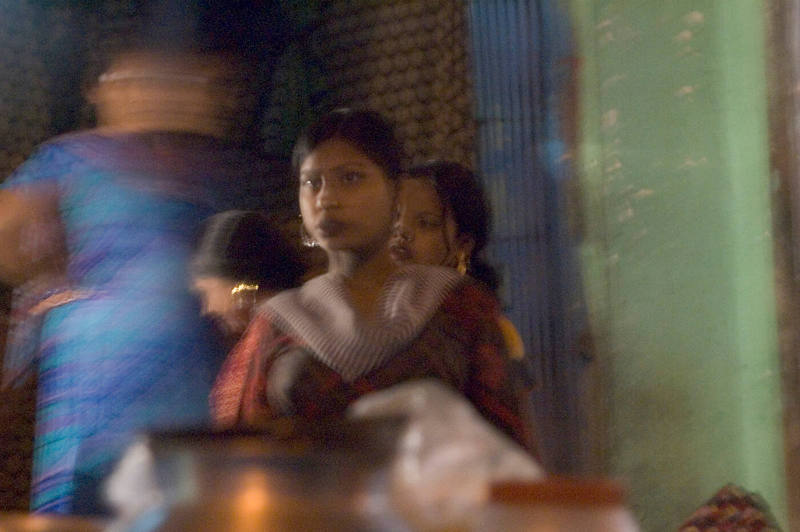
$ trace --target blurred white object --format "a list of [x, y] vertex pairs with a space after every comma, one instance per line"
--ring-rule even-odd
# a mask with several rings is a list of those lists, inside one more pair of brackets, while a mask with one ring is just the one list
[[536, 481], [546, 477], [543, 469], [530, 454], [484, 419], [463, 396], [438, 380], [428, 379], [406, 383], [364, 396], [350, 406], [348, 414], [356, 418], [365, 418], [398, 415], [406, 416], [408, 421], [391, 468], [393, 497], [399, 511], [421, 529], [457, 526], [469, 527], [483, 504], [487, 502], [491, 483], [502, 481]]
[[105, 496], [107, 501], [115, 511], [115, 518], [107, 527], [106, 532], [129, 532], [137, 529], [136, 522], [141, 522], [142, 515], [152, 514], [158, 514], [165, 502], [165, 498], [157, 480], [154, 459], [146, 439], [141, 437], [129, 447], [107, 480], [105, 486]]

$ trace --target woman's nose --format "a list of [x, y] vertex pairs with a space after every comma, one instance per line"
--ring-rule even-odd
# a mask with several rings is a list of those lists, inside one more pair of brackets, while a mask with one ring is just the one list
[[340, 202], [338, 198], [338, 192], [328, 183], [323, 183], [323, 184], [317, 195], [316, 199], [317, 207], [323, 209], [328, 209], [340, 207]]
[[402, 223], [398, 223], [395, 227], [395, 234], [397, 238], [403, 242], [408, 243], [413, 241], [413, 232], [409, 226]]

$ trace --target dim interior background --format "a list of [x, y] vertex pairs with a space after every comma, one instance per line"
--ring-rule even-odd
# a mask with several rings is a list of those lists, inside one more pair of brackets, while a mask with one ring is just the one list
[[[264, 2], [259, 16], [227, 20], [205, 2], [22, 0], [0, 3], [0, 171], [5, 177], [44, 139], [94, 123], [83, 95], [110, 55], [137, 34], [163, 39], [189, 20], [216, 38], [238, 41], [261, 66], [259, 122], [251, 137], [266, 150], [286, 157], [297, 132], [315, 112], [333, 105], [369, 106], [393, 118], [413, 160], [442, 157], [467, 163], [481, 174], [495, 210], [491, 257], [504, 274], [503, 303], [524, 338], [537, 386], [534, 399], [547, 465], [554, 471], [603, 473], [630, 481], [631, 503], [645, 530], [671, 530], [727, 481], [762, 493], [782, 520], [797, 521], [800, 388], [796, 246], [798, 153], [796, 126], [800, 55], [798, 0], [774, 3], [745, 0], [676, 0], [672, 2], [627, 0], [355, 0]], [[32, 386], [0, 394], [0, 510], [26, 508], [34, 406]], [[6, 320], [10, 294], [3, 289], [0, 304]]]
[[[85, 94], [112, 54], [136, 39], [173, 38], [191, 22], [198, 34], [233, 42], [261, 67], [260, 122], [254, 136], [266, 151], [288, 157], [293, 140], [311, 115], [331, 105], [371, 106], [395, 119], [410, 151], [420, 160], [438, 155], [470, 163], [473, 158], [474, 123], [466, 54], [466, 15], [459, 2], [442, 2], [431, 5], [425, 2], [280, 2], [226, 13], [200, 2], [42, 1], [0, 2], [0, 65], [5, 72], [0, 80], [0, 172], [4, 177], [28, 157], [37, 144], [54, 135], [94, 125], [92, 109], [85, 101]], [[30, 475], [34, 398], [34, 382], [22, 389], [0, 392], [0, 509], [26, 509]], [[2, 290], [2, 319], [7, 323], [11, 290]]]
[[[544, 256], [549, 239], [563, 231], [555, 219], [547, 221], [546, 210], [558, 207], [557, 185], [534, 150], [534, 137], [549, 126], [551, 136], [561, 135], [556, 121], [541, 111], [565, 79], [540, 74], [557, 70], [539, 65], [539, 56], [555, 65], [555, 54], [569, 54], [569, 46], [547, 50], [541, 45], [548, 36], [515, 30], [517, 15], [535, 30], [548, 18], [555, 20], [555, 11], [524, 5], [481, 13], [490, 4], [447, 1], [432, 3], [419, 0], [256, 3], [257, 9], [244, 6], [241, 13], [196, 2], [110, 0], [90, 2], [68, 1], [46, 2], [24, 1], [0, 4], [0, 62], [7, 73], [0, 82], [0, 172], [7, 176], [42, 141], [57, 134], [92, 126], [94, 117], [84, 95], [113, 53], [138, 40], [179, 39], [181, 32], [234, 45], [259, 65], [259, 121], [251, 136], [264, 150], [287, 158], [299, 130], [315, 113], [333, 106], [371, 107], [394, 119], [411, 159], [418, 162], [433, 158], [452, 159], [476, 168], [478, 140], [486, 153], [481, 169], [496, 211], [494, 260], [503, 267], [505, 304], [539, 362], [544, 351], [563, 350], [562, 319], [551, 319], [561, 301], [559, 282], [561, 276], [557, 257]], [[26, 508], [34, 402], [32, 384], [24, 389], [3, 391], [4, 430], [1, 437], [0, 508]], [[558, 356], [533, 368], [539, 384], [537, 401], [554, 407], [539, 423], [555, 418], [554, 427], [571, 435], [552, 438], [551, 461], [561, 470], [578, 470], [581, 458], [573, 409], [563, 390], [545, 386], [560, 379]], [[511, 100], [504, 78], [512, 76], [519, 90], [528, 91], [532, 99]], [[506, 49], [501, 42], [506, 31], [514, 29], [519, 49]], [[474, 73], [479, 69], [487, 83], [480, 85], [481, 98], [475, 96]], [[8, 318], [9, 290], [3, 290], [3, 317]], [[537, 209], [528, 209], [527, 197], [538, 197]], [[545, 400], [551, 392], [563, 395], [559, 400]], [[504, 53], [502, 64], [491, 58]], [[532, 269], [530, 263], [552, 264]]]

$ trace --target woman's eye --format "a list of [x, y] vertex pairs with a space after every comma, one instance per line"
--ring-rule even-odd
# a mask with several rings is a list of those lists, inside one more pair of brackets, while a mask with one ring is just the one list
[[419, 219], [419, 226], [426, 229], [433, 228], [437, 228], [441, 227], [442, 223], [441, 219], [428, 217], [424, 217]]
[[304, 188], [309, 188], [313, 190], [319, 190], [321, 185], [321, 178], [310, 177], [309, 178], [305, 178], [301, 180], [301, 186]]

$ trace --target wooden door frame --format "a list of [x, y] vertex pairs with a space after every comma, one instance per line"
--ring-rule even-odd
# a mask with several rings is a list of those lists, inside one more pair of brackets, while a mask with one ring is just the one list
[[778, 322], [778, 341], [781, 360], [786, 487], [789, 530], [800, 530], [800, 0], [783, 0], [778, 2], [764, 1], [764, 6], [767, 40], [766, 44], [769, 118], [770, 168], [772, 177], [771, 198], [772, 205], [776, 303]]

